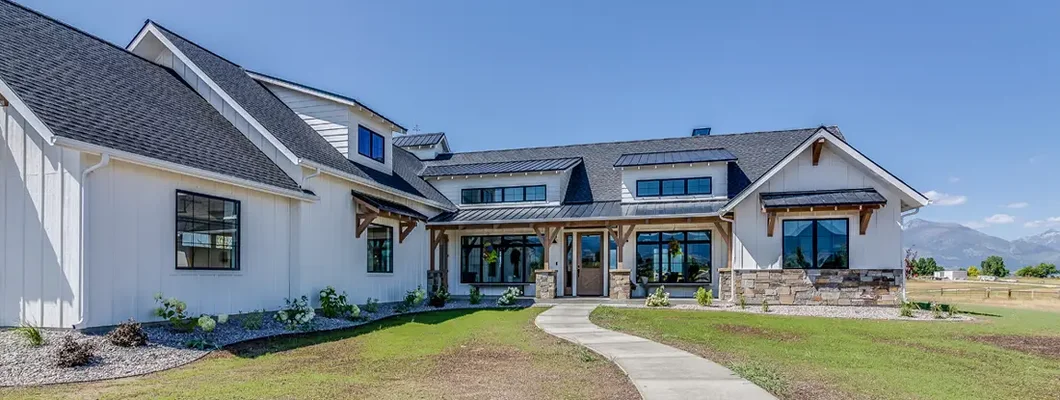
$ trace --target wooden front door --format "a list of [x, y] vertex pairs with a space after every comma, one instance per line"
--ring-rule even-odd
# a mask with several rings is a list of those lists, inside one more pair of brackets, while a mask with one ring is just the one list
[[579, 253], [576, 258], [577, 266], [577, 292], [578, 296], [603, 296], [603, 274], [602, 251], [603, 235], [598, 233], [593, 234], [578, 234], [579, 245], [578, 247]]

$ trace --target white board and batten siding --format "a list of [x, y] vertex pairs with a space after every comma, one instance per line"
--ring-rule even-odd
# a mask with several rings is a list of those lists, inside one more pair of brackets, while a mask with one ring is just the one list
[[[689, 200], [722, 199], [727, 198], [728, 180], [728, 167], [727, 162], [714, 162], [710, 163], [685, 164], [632, 167], [625, 167], [622, 171], [622, 184], [621, 193], [623, 202], [630, 202], [660, 200], [668, 201]], [[643, 180], [685, 178], [704, 178], [711, 177], [711, 194], [707, 195], [636, 197], [636, 181]]]
[[21, 321], [48, 328], [69, 327], [78, 319], [79, 307], [78, 289], [80, 172], [83, 164], [80, 153], [47, 144], [13, 107], [0, 107], [0, 132], [4, 145], [0, 150], [0, 326], [17, 326]]
[[[477, 208], [494, 207], [557, 205], [563, 200], [570, 175], [570, 169], [559, 172], [552, 171], [540, 173], [536, 172], [528, 173], [503, 174], [483, 176], [429, 178], [428, 182], [452, 202], [463, 207], [473, 207]], [[542, 202], [499, 203], [489, 204], [461, 205], [461, 199], [462, 189], [485, 188], [495, 188], [519, 186], [533, 186], [536, 185], [546, 185], [546, 200]]]
[[415, 146], [403, 147], [403, 149], [411, 153], [421, 160], [434, 160], [439, 154], [443, 152], [442, 140], [437, 143], [429, 146]]
[[[735, 208], [734, 241], [734, 268], [745, 269], [782, 269], [783, 221], [789, 219], [824, 218], [846, 218], [848, 222], [850, 269], [881, 269], [902, 268], [900, 195], [888, 184], [880, 180], [855, 161], [830, 150], [827, 144], [821, 154], [819, 166], [812, 165], [811, 149], [807, 149]], [[773, 237], [767, 236], [767, 215], [761, 211], [760, 193], [773, 192], [843, 189], [853, 189], [857, 188], [874, 188], [888, 200], [886, 206], [874, 212], [865, 236], [859, 234], [858, 212], [819, 211], [802, 213], [780, 214], [776, 223]]]

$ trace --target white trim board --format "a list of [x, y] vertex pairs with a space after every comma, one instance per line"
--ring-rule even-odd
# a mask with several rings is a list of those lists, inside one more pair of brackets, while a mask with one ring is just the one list
[[247, 70], [246, 72], [252, 79], [320, 98], [352, 107], [356, 107], [358, 111], [366, 114], [370, 117], [374, 118], [385, 124], [390, 126], [392, 132], [406, 133], [407, 131], [388, 119], [384, 116], [372, 110], [363, 104], [357, 101], [324, 92], [310, 87]]
[[0, 78], [0, 95], [9, 102], [9, 107], [13, 107], [40, 136], [49, 144], [54, 144], [55, 140], [57, 136], [52, 132], [48, 126], [44, 124], [10, 87]]

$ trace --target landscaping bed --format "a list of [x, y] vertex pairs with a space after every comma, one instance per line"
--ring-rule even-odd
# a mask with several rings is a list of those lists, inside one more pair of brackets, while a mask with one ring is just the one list
[[[160, 323], [142, 327], [148, 338], [147, 345], [136, 347], [122, 347], [111, 344], [102, 334], [90, 334], [78, 331], [41, 331], [45, 343], [38, 347], [30, 346], [26, 340], [13, 330], [0, 331], [0, 386], [17, 386], [80, 382], [135, 376], [177, 367], [199, 359], [210, 353], [211, 349], [201, 350], [188, 347], [188, 342], [201, 337], [202, 332], [180, 333], [172, 331], [166, 323]], [[501, 308], [495, 299], [484, 299], [480, 304], [471, 304], [467, 299], [453, 299], [440, 308], [424, 304], [412, 307], [402, 314], [394, 311], [402, 306], [400, 302], [379, 304], [375, 313], [362, 312], [357, 320], [324, 317], [318, 314], [306, 328], [291, 330], [273, 318], [276, 312], [265, 312], [262, 316], [260, 329], [245, 329], [241, 320], [247, 316], [232, 316], [227, 323], [217, 325], [211, 336], [212, 344], [218, 348], [249, 340], [286, 335], [347, 329], [395, 316], [443, 310]], [[65, 335], [81, 343], [87, 343], [95, 346], [94, 356], [87, 365], [69, 368], [56, 366], [54, 353]], [[502, 308], [526, 307], [532, 305], [532, 300], [519, 300], [513, 305]]]

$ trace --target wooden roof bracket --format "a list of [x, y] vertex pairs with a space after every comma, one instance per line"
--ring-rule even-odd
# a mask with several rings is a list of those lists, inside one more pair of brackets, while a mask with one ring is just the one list
[[867, 231], [872, 215], [875, 209], [874, 207], [867, 207], [869, 208], [864, 208], [859, 211], [859, 221], [860, 235], [865, 235]]
[[416, 220], [410, 218], [408, 219], [404, 219], [399, 222], [399, 243], [403, 243], [403, 242], [416, 227], [418, 224]]
[[816, 167], [819, 163], [821, 153], [826, 141], [825, 139], [821, 138], [814, 142], [812, 146], [812, 165]]
[[773, 237], [776, 223], [777, 214], [774, 210], [767, 213], [767, 237]]
[[1, 94], [0, 95], [0, 107], [6, 107], [10, 104], [9, 103], [5, 97]]

